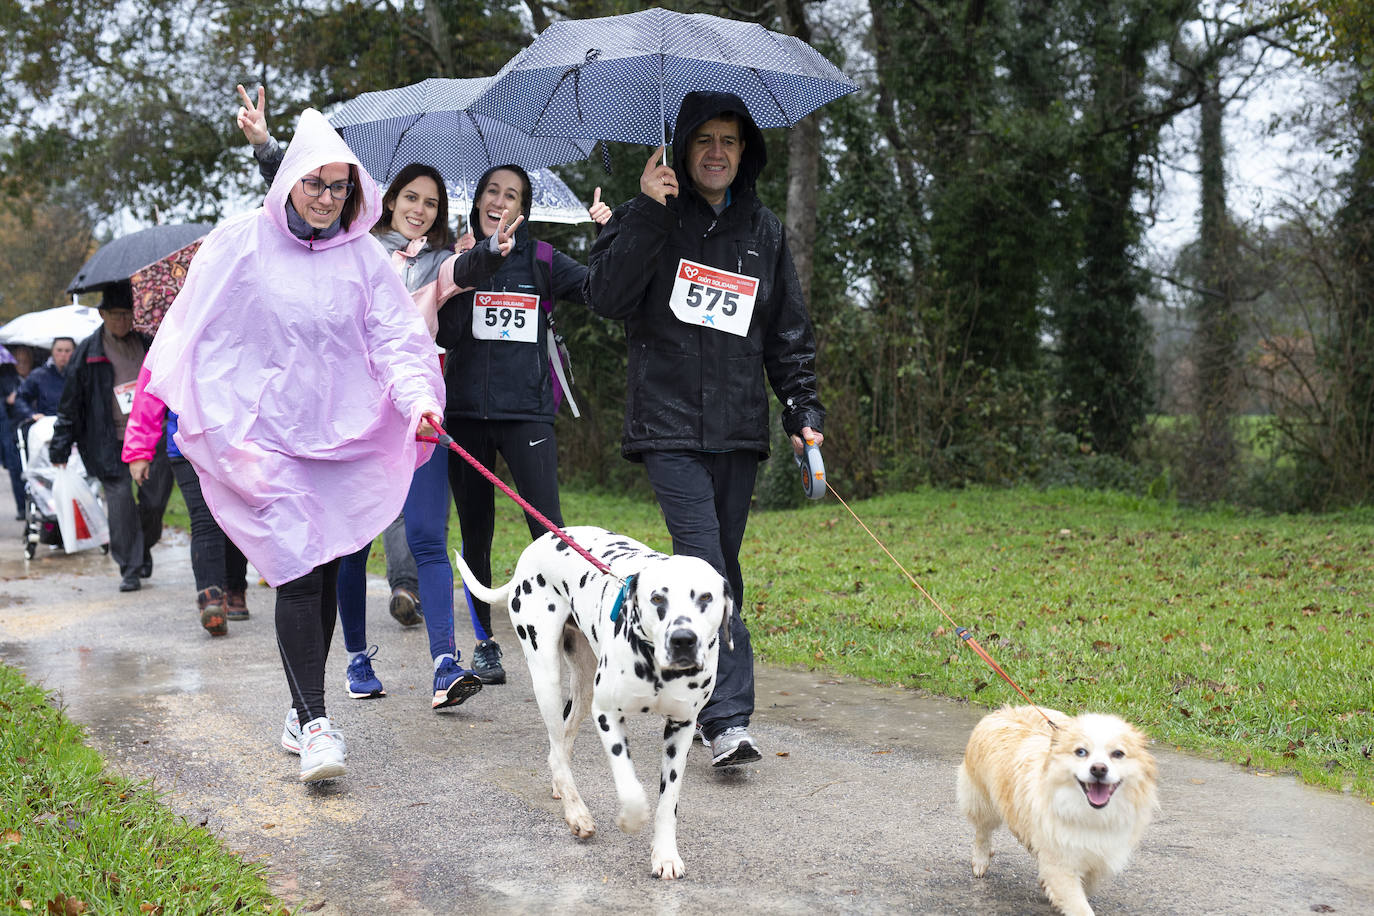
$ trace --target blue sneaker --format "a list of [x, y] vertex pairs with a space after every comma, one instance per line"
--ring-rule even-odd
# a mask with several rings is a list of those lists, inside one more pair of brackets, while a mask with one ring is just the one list
[[385, 690], [373, 671], [371, 660], [379, 650], [375, 644], [367, 653], [354, 657], [348, 665], [346, 672], [346, 687], [350, 697], [356, 699], [385, 697]]
[[453, 658], [445, 658], [435, 672], [434, 679], [434, 693], [431, 707], [436, 710], [462, 704], [467, 699], [480, 691], [483, 686], [482, 680], [472, 671], [461, 667]]

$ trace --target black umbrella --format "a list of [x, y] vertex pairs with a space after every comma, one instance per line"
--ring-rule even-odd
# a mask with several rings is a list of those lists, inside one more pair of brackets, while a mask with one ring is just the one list
[[155, 226], [126, 235], [103, 246], [92, 255], [79, 270], [66, 289], [68, 293], [89, 292], [110, 284], [128, 280], [135, 272], [156, 262], [171, 253], [208, 234], [214, 226], [208, 224], [171, 224]]

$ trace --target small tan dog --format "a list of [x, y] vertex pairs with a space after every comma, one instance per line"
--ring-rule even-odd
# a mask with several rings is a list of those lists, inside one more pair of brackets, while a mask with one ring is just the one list
[[1086, 714], [1071, 718], [1056, 710], [1043, 710], [1058, 727], [1054, 729], [1034, 706], [1006, 707], [985, 717], [973, 730], [958, 774], [957, 795], [960, 808], [975, 828], [972, 858], [973, 875], [985, 876], [992, 853], [990, 835], [1002, 822], [1038, 861], [1040, 882], [1051, 903], [1066, 916], [1093, 916], [1087, 897], [1102, 878], [1121, 872], [1158, 807], [1155, 761], [1145, 748], [1146, 736], [1123, 720], [1112, 715]]

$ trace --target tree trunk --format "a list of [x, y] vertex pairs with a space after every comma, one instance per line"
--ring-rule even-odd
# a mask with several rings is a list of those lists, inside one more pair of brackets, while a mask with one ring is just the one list
[[[817, 221], [817, 187], [820, 153], [820, 130], [817, 115], [810, 115], [788, 131], [788, 183], [786, 226], [789, 244], [805, 302], [809, 302], [813, 269], [813, 252]], [[810, 44], [812, 33], [801, 0], [782, 0], [777, 4], [784, 31]]]
[[1235, 460], [1236, 445], [1232, 425], [1235, 404], [1239, 333], [1231, 274], [1233, 237], [1227, 215], [1224, 166], [1223, 109], [1218, 76], [1208, 73], [1200, 101], [1200, 146], [1201, 220], [1199, 240], [1202, 288], [1196, 303], [1197, 320], [1194, 349], [1196, 387], [1194, 407], [1198, 425], [1196, 460], [1192, 462], [1194, 495], [1207, 501], [1222, 497]]
[[430, 40], [440, 71], [434, 76], [451, 78], [456, 76], [452, 54], [452, 42], [448, 34], [440, 8], [437, 0], [423, 0], [423, 12]]

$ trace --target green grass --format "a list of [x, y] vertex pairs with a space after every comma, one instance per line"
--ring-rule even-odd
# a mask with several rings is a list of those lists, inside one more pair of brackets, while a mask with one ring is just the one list
[[286, 913], [286, 909], [269, 893], [261, 869], [228, 852], [209, 832], [190, 824], [160, 805], [154, 792], [108, 775], [98, 754], [83, 744], [83, 734], [40, 690], [26, 683], [18, 672], [0, 664], [0, 840], [0, 912], [121, 914], [200, 913]]
[[[1229, 511], [1195, 511], [1103, 491], [972, 490], [900, 493], [854, 504], [855, 511], [959, 626], [967, 627], [1036, 703], [1070, 712], [1102, 709], [1127, 717], [1165, 744], [1265, 770], [1295, 773], [1309, 783], [1374, 799], [1374, 511], [1318, 516], [1258, 516]], [[770, 663], [844, 674], [992, 706], [1023, 701], [955, 635], [953, 625], [921, 595], [832, 496], [825, 501], [792, 511], [754, 513], [741, 556], [746, 586], [746, 612], [757, 657]], [[655, 505], [622, 497], [564, 492], [563, 511], [568, 524], [601, 523], [666, 551], [671, 545]], [[527, 535], [513, 504], [499, 495], [494, 577], [508, 576]]]
[[[1012, 490], [916, 491], [855, 503], [855, 511], [959, 626], [967, 627], [1036, 703], [1067, 711], [1106, 710], [1125, 716], [1166, 744], [1256, 768], [1296, 774], [1310, 783], [1374, 799], [1374, 513], [1271, 516], [1223, 510], [1199, 511], [1108, 492]], [[801, 509], [753, 514], [741, 556], [746, 586], [746, 612], [757, 656], [768, 663], [840, 673], [992, 706], [1023, 701], [953, 633], [954, 627], [912, 585], [832, 496]], [[599, 523], [663, 550], [672, 548], [655, 504], [621, 496], [564, 491], [563, 513], [568, 525]], [[518, 508], [498, 493], [493, 575], [503, 582], [529, 537]], [[384, 575], [380, 548], [372, 552], [372, 571]], [[449, 526], [452, 547], [459, 544], [456, 520]]]

